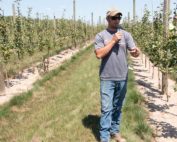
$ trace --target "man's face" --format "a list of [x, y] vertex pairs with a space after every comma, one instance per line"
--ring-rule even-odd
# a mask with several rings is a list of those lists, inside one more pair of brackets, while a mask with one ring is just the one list
[[111, 28], [117, 28], [120, 22], [122, 16], [119, 14], [118, 14], [114, 16], [109, 16], [107, 19], [108, 23]]

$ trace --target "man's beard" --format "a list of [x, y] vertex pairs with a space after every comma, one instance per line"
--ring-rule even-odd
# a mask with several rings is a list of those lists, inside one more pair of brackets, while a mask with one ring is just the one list
[[117, 29], [119, 26], [119, 24], [115, 24], [117, 25], [113, 25], [112, 28]]

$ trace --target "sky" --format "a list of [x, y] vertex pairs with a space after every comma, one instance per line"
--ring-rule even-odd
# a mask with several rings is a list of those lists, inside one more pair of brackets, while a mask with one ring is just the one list
[[[86, 21], [91, 21], [91, 14], [93, 11], [94, 23], [95, 23], [99, 22], [98, 21], [100, 15], [103, 20], [105, 18], [106, 12], [109, 9], [114, 7], [114, 8], [118, 9], [123, 13], [123, 17], [127, 17], [129, 11], [132, 19], [133, 15], [133, 0], [75, 0], [76, 2], [76, 19], [81, 18], [85, 20]], [[20, 2], [21, 12], [23, 16], [25, 16], [29, 13], [27, 12], [29, 7], [32, 8], [32, 16], [35, 17], [37, 12], [42, 16], [47, 14], [51, 19], [54, 15], [58, 18], [60, 18], [63, 16], [66, 18], [72, 18], [73, 12], [73, 0], [23, 0]], [[152, 11], [157, 10], [157, 7], [161, 4], [159, 3], [163, 3], [163, 0], [136, 0], [136, 14], [138, 17], [142, 17], [145, 4], [146, 4], [149, 10]], [[4, 10], [4, 14], [7, 15], [12, 15], [12, 5], [14, 2], [14, 0], [0, 0], [0, 8]], [[174, 3], [177, 2], [176, 0], [171, 0], [171, 6], [172, 10], [175, 6]]]

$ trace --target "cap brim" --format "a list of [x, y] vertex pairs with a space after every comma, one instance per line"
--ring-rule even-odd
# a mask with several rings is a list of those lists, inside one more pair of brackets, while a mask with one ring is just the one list
[[118, 12], [113, 15], [113, 16], [120, 15], [118, 14], [122, 15], [122, 13], [120, 12]]
[[122, 13], [120, 12], [116, 12], [112, 13], [110, 13], [106, 16], [108, 17], [109, 16], [115, 16], [120, 14], [122, 17]]

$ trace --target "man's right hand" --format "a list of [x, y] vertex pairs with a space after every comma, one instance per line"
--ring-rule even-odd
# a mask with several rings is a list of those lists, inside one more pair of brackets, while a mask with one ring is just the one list
[[111, 40], [107, 45], [102, 48], [100, 48], [96, 50], [95, 51], [97, 59], [98, 57], [99, 59], [104, 57], [108, 54], [115, 44], [116, 43], [121, 40], [122, 34], [121, 32], [118, 32], [114, 34]]
[[116, 42], [115, 43], [121, 40], [122, 36], [122, 33], [121, 32], [117, 32], [113, 35], [112, 40], [112, 41]]

